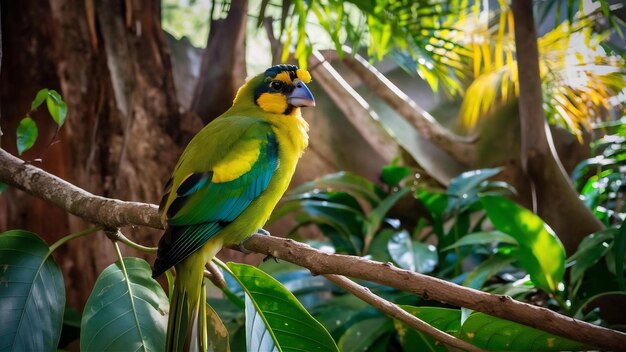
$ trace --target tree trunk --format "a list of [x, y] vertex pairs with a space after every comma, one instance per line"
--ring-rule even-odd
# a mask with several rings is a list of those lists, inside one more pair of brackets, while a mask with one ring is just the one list
[[537, 39], [533, 16], [533, 2], [524, 0], [513, 0], [512, 7], [514, 18], [515, 41], [519, 76], [519, 105], [521, 136], [521, 167], [527, 178], [531, 191], [533, 208], [555, 231], [563, 243], [568, 253], [572, 254], [584, 237], [603, 228], [602, 224], [580, 200], [563, 169], [555, 152], [550, 131], [547, 126], [542, 105], [541, 81], [539, 69]]
[[228, 109], [232, 104], [233, 99], [239, 87], [243, 85], [246, 77], [245, 46], [245, 35], [246, 31], [248, 0], [232, 1], [227, 17], [219, 20], [212, 20], [206, 49], [204, 51], [200, 73], [191, 109], [206, 123], [210, 122]]
[[[40, 130], [37, 146], [23, 156], [25, 160], [42, 157], [45, 169], [93, 193], [129, 200], [157, 203], [162, 191], [162, 187], [191, 133], [179, 127], [191, 124], [190, 116], [181, 117], [178, 112], [169, 58], [160, 24], [160, 6], [158, 2], [126, 1], [103, 2], [90, 0], [79, 2], [67, 0], [51, 0], [47, 2], [27, 0], [23, 1], [2, 1], [2, 29], [5, 59], [1, 76], [2, 129], [5, 133], [2, 143], [3, 148], [15, 153], [15, 131], [20, 119], [28, 112], [32, 99], [40, 88], [58, 89], [69, 106], [66, 123], [61, 130], [59, 143], [45, 147], [55, 131], [55, 125], [43, 107], [34, 115]], [[63, 271], [70, 306], [82, 308], [101, 270], [116, 260], [110, 241], [103, 234], [69, 242], [54, 254]], [[0, 214], [2, 229], [25, 228], [36, 232], [49, 244], [63, 236], [91, 225], [60, 210], [12, 189], [0, 199]], [[143, 229], [124, 229], [126, 235], [145, 245], [155, 245], [160, 232]], [[125, 248], [125, 255], [146, 256]]]

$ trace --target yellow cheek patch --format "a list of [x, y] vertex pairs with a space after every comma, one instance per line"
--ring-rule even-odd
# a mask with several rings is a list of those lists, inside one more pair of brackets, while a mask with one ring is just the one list
[[275, 94], [269, 93], [263, 93], [257, 100], [257, 104], [265, 111], [271, 113], [281, 114], [285, 112], [288, 106], [287, 98], [285, 95], [276, 93]]
[[228, 153], [224, 159], [213, 167], [213, 175], [212, 182], [217, 183], [222, 183], [234, 180], [240, 177], [251, 170], [251, 169], [258, 159], [260, 154], [260, 140], [251, 140], [243, 143], [239, 143], [235, 148]]
[[311, 79], [311, 75], [310, 74], [307, 70], [303, 69], [298, 69], [296, 72], [297, 78], [299, 79], [306, 84], [310, 83]]

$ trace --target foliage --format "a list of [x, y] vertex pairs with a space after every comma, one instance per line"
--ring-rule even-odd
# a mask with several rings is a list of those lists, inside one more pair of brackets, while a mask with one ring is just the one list
[[[32, 148], [36, 141], [38, 136], [38, 128], [34, 119], [32, 119], [30, 115], [38, 109], [43, 103], [45, 101], [49, 113], [57, 126], [57, 132], [64, 124], [67, 114], [67, 105], [63, 100], [60, 94], [54, 90], [47, 89], [43, 88], [37, 93], [35, 98], [32, 102], [30, 111], [20, 122], [16, 132], [16, 137], [18, 154], [20, 155], [30, 148]], [[55, 135], [49, 145], [51, 144], [56, 136], [56, 132]]]
[[623, 201], [626, 197], [626, 174], [624, 170], [626, 166], [626, 118], [610, 123], [599, 125], [596, 129], [597, 133], [605, 133], [607, 134], [592, 143], [592, 152], [594, 156], [579, 163], [572, 173], [572, 178], [586, 205], [595, 212], [596, 216], [609, 226], [618, 223], [626, 219], [626, 206]]
[[[597, 33], [595, 23], [597, 15], [584, 17], [563, 22], [538, 39], [540, 70], [543, 85], [544, 107], [548, 120], [565, 128], [581, 138], [583, 131], [589, 131], [592, 122], [608, 118], [610, 109], [615, 105], [623, 109], [623, 102], [612, 102], [626, 84], [626, 63], [623, 56], [610, 49], [605, 44], [610, 33], [606, 31]], [[462, 124], [467, 128], [473, 128], [478, 123], [480, 118], [517, 98], [518, 89], [517, 63], [515, 59], [515, 51], [512, 14], [506, 3], [501, 3], [499, 10], [495, 15], [498, 20], [490, 20], [488, 16], [479, 14], [468, 17], [468, 22], [459, 26], [465, 30], [455, 40], [461, 43], [471, 52], [469, 65], [473, 72], [473, 79], [465, 92], [460, 114]]]

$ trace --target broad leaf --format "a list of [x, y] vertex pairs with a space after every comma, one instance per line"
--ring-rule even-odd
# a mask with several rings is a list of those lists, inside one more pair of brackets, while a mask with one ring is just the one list
[[521, 266], [526, 270], [537, 287], [551, 293], [558, 293], [561, 289], [564, 272], [565, 252], [563, 246], [552, 230], [536, 215], [526, 209], [503, 197], [495, 196], [482, 196], [481, 200], [489, 218], [493, 224], [498, 230], [508, 234], [515, 238], [519, 244], [518, 258]]
[[80, 348], [84, 351], [163, 351], [165, 344], [167, 322], [168, 300], [159, 283], [152, 279], [150, 265], [142, 259], [136, 258], [124, 258], [124, 267], [118, 261], [105, 269], [98, 278], [85, 306], [81, 326]]
[[438, 256], [435, 246], [421, 242], [412, 240], [408, 232], [402, 231], [393, 235], [387, 246], [389, 254], [391, 257], [400, 267], [404, 269], [421, 273], [428, 273], [434, 270], [438, 262]]
[[246, 293], [246, 338], [248, 351], [298, 351], [338, 351], [337, 347], [329, 333], [318, 321], [313, 318], [293, 295], [275, 279], [255, 267], [243, 264], [227, 263], [228, 266], [236, 279]]
[[458, 335], [461, 338], [481, 348], [502, 351], [563, 351], [586, 350], [586, 346], [580, 343], [569, 340], [537, 329], [513, 322], [493, 317], [483, 313], [474, 313], [465, 321]]
[[587, 269], [588, 269], [600, 260], [610, 250], [613, 245], [613, 241], [616, 231], [615, 229], [608, 229], [590, 235], [584, 238], [579, 245], [577, 250], [568, 261], [573, 261], [574, 263], [570, 271], [570, 279], [572, 283], [575, 283], [581, 279]]
[[20, 155], [33, 146], [38, 136], [38, 129], [36, 124], [34, 120], [30, 117], [24, 117], [20, 122], [16, 132], [17, 136], [16, 140], [18, 153]]
[[30, 232], [19, 230], [13, 230], [0, 234], [0, 351], [56, 351], [59, 340], [63, 321], [65, 301], [65, 290], [61, 271], [50, 255], [48, 246], [38, 237]]

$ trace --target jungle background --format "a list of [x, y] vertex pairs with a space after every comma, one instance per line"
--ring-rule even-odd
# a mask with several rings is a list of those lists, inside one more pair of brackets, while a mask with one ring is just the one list
[[[204, 125], [227, 109], [245, 78], [279, 62], [293, 62], [310, 69], [317, 107], [302, 111], [310, 126], [310, 145], [298, 167], [289, 192], [267, 229], [276, 236], [290, 236], [327, 250], [372, 258], [478, 289], [504, 294], [619, 330], [626, 325], [622, 252], [615, 243], [624, 243], [626, 132], [624, 125], [625, 49], [622, 31], [626, 10], [619, 1], [534, 1], [534, 16], [515, 17], [507, 1], [269, 1], [265, 0], [213, 1], [206, 0], [112, 1], [1, 1], [0, 127], [2, 148], [98, 196], [158, 204], [163, 186], [186, 143]], [[64, 276], [68, 308], [81, 313], [101, 271], [117, 259], [108, 238], [102, 233], [68, 242], [53, 254]], [[84, 220], [9, 186], [0, 197], [0, 230], [23, 229], [35, 232], [48, 244], [89, 226]], [[558, 235], [555, 283], [532, 276], [547, 270], [540, 258], [534, 268], [523, 255], [541, 257], [541, 246], [524, 253], [524, 240], [503, 230], [483, 194], [505, 195], [538, 216]], [[353, 302], [345, 304], [344, 326], [330, 332], [344, 350], [360, 332], [369, 331], [371, 338], [353, 349], [399, 350], [404, 342], [388, 320]], [[285, 264], [269, 262], [261, 264], [288, 287], [299, 292], [322, 320], [338, 320], [330, 312], [339, 306], [319, 305], [338, 294], [335, 290]], [[62, 128], [45, 109], [30, 109], [33, 101], [42, 88], [57, 90], [66, 105], [67, 119]], [[19, 154], [18, 127], [27, 114], [38, 124], [37, 143]], [[144, 245], [156, 245], [161, 231], [137, 227], [123, 230], [127, 236]], [[221, 259], [258, 264], [264, 256], [224, 249]], [[152, 261], [154, 256], [122, 246], [122, 254]], [[415, 303], [400, 293], [381, 291], [394, 302]], [[518, 76], [517, 67], [535, 60], [539, 65]], [[234, 317], [228, 330], [241, 333], [241, 322]], [[236, 309], [217, 312], [236, 316]], [[589, 299], [603, 293], [593, 304]]]

